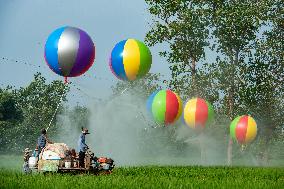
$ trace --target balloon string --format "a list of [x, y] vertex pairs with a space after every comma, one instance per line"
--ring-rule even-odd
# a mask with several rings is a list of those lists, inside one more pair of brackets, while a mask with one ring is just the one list
[[[142, 118], [145, 123], [149, 126], [150, 126], [150, 128], [155, 128], [153, 129], [160, 127], [161, 127], [163, 126], [157, 122], [154, 121], [154, 126], [147, 121], [145, 117], [141, 111], [139, 111], [139, 104], [136, 108], [138, 109], [138, 112]], [[131, 88], [132, 90], [137, 91], [133, 86], [133, 83], [130, 83], [130, 87], [126, 87], [120, 94], [121, 95], [125, 93], [125, 92]], [[144, 128], [145, 130], [150, 129], [148, 128]], [[164, 128], [166, 126], [164, 125], [163, 125]], [[137, 115], [136, 118], [138, 117]]]
[[[50, 128], [51, 124], [55, 117], [61, 103], [64, 95], [66, 93], [63, 92], [60, 98], [60, 99], [59, 103], [58, 103], [54, 113], [52, 117], [46, 130], [47, 132], [49, 128]], [[68, 82], [65, 82], [66, 85], [68, 85]], [[67, 78], [66, 76], [65, 78]]]
[[102, 99], [100, 98], [95, 97], [90, 95], [86, 92], [78, 87], [79, 85], [78, 84], [76, 85], [75, 83], [71, 83], [75, 88], [76, 89], [82, 94], [88, 97], [98, 101], [102, 101]]

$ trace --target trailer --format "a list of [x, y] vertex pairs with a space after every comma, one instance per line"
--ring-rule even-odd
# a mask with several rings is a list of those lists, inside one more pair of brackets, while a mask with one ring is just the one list
[[69, 149], [67, 145], [63, 143], [55, 143], [53, 144], [48, 144], [39, 154], [35, 153], [31, 154], [31, 149], [30, 151], [27, 147], [24, 152], [24, 158], [23, 171], [26, 173], [36, 173], [34, 172], [43, 173], [49, 172], [60, 173], [84, 173], [97, 174], [95, 175], [102, 174], [110, 174], [115, 166], [114, 162], [111, 158], [103, 157], [96, 157], [92, 151], [88, 149], [86, 152], [84, 160], [84, 166], [82, 167], [79, 166], [79, 160], [78, 153], [76, 153], [74, 149]]

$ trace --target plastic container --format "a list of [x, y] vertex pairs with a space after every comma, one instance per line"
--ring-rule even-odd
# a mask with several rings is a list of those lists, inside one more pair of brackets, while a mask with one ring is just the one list
[[36, 166], [37, 162], [37, 157], [30, 157], [28, 163], [30, 168], [32, 168]]
[[79, 162], [75, 161], [73, 163], [73, 167], [77, 167], [78, 163]]
[[102, 166], [104, 170], [109, 170], [110, 166], [109, 164], [103, 163]]
[[65, 168], [71, 168], [71, 162], [70, 161], [66, 161], [65, 164]]

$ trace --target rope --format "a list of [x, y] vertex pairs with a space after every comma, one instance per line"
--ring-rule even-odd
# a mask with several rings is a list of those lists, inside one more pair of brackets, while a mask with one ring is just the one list
[[[77, 86], [79, 86], [77, 83], [77, 85], [73, 83], [70, 84], [82, 94], [88, 97], [98, 101], [102, 101], [102, 99], [100, 98], [94, 97], [90, 95], [86, 92], [85, 92]], [[82, 87], [81, 85], [80, 87]]]
[[122, 94], [127, 90], [129, 89], [127, 88], [126, 88], [120, 93]]
[[[140, 109], [140, 105], [134, 105], [131, 107], [133, 107], [138, 110], [137, 111], [138, 115], [136, 115], [136, 118], [140, 117], [147, 126], [148, 124], [148, 129], [146, 126], [144, 129], [145, 131], [149, 129], [153, 129], [161, 127], [162, 127], [164, 126], [155, 121], [149, 122], [144, 115], [139, 109]], [[125, 88], [125, 90], [124, 88], [120, 94], [121, 95], [123, 95], [125, 92], [131, 88], [131, 90], [133, 90], [137, 92], [138, 90], [134, 88], [132, 83], [130, 83], [130, 86]], [[129, 106], [128, 104], [127, 106]]]
[[2, 58], [0, 62], [5, 64], [6, 63], [10, 62], [11, 63], [23, 64], [35, 67], [40, 67], [38, 68], [44, 67], [42, 65], [38, 65], [29, 63], [26, 61], [11, 59], [3, 57]]
[[[63, 100], [64, 93], [63, 93], [60, 98], [60, 99], [59, 103], [58, 103], [54, 113], [52, 117], [46, 130], [47, 132], [50, 127], [56, 115], [60, 105], [62, 102], [62, 98]], [[80, 89], [74, 84], [72, 83], [68, 83], [67, 77], [65, 77], [64, 80], [64, 82], [66, 85], [71, 84], [80, 92], [83, 94], [85, 94], [87, 96], [99, 101], [103, 100], [98, 98], [92, 97], [86, 93], [84, 92]]]
[[[62, 102], [63, 96], [66, 94], [63, 92], [60, 98], [60, 99], [59, 103], [58, 103], [54, 113], [52, 117], [46, 130], [47, 132], [49, 128], [50, 128], [51, 124], [54, 119], [56, 115], [60, 105]], [[67, 85], [68, 85], [68, 83], [64, 83]]]
[[[30, 63], [27, 61], [15, 59], [3, 57], [0, 57], [0, 63], [3, 63], [4, 65], [10, 63], [22, 64], [34, 67], [35, 68], [46, 68], [46, 65], [44, 64], [41, 65]], [[101, 77], [90, 75], [87, 73], [84, 74], [79, 77], [95, 78], [94, 79], [100, 80], [109, 81], [113, 82], [117, 80], [115, 80], [110, 78], [102, 77]]]

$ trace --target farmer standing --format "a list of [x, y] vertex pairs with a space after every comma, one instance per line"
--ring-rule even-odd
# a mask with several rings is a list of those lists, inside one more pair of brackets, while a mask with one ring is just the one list
[[85, 128], [82, 128], [82, 132], [79, 137], [78, 143], [79, 151], [78, 149], [79, 153], [79, 167], [84, 167], [84, 164], [85, 154], [88, 148], [88, 147], [85, 142], [85, 138], [86, 134], [91, 134], [87, 131], [89, 130]]
[[39, 155], [44, 147], [45, 147], [47, 143], [51, 143], [52, 145], [52, 142], [48, 139], [46, 131], [47, 130], [43, 128], [41, 131], [41, 134], [38, 139], [37, 144], [38, 154], [36, 155]]

